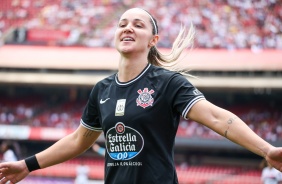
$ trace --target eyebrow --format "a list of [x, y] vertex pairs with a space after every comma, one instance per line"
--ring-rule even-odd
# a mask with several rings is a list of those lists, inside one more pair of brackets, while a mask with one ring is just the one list
[[[134, 19], [133, 21], [142, 22], [146, 22], [144, 20], [138, 19]], [[124, 21], [128, 21], [128, 19], [124, 18], [125, 19], [122, 19], [118, 22]]]

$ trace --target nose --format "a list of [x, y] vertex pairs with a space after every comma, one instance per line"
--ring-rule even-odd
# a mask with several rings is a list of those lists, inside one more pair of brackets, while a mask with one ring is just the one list
[[124, 28], [123, 32], [125, 33], [128, 32], [132, 32], [133, 31], [132, 26], [131, 24], [127, 24]]

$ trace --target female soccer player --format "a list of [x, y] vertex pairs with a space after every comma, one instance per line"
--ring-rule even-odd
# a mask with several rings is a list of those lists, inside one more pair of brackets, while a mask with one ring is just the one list
[[189, 118], [210, 128], [221, 135], [255, 153], [263, 157], [273, 166], [282, 171], [282, 148], [274, 147], [255, 134], [242, 120], [232, 113], [216, 106], [205, 99], [204, 95], [198, 90], [179, 72], [166, 69], [166, 67], [174, 65], [183, 50], [192, 44], [194, 33], [192, 25], [186, 35], [185, 27], [181, 29], [173, 45], [171, 53], [166, 55], [160, 53], [156, 46], [159, 39], [157, 22], [146, 10], [134, 8], [126, 11], [120, 18], [115, 34], [115, 47], [120, 54], [119, 63], [119, 69], [117, 73], [99, 82], [94, 86], [81, 119], [80, 125], [75, 132], [63, 138], [45, 150], [24, 160], [15, 162], [1, 163], [0, 168], [0, 184], [8, 182], [17, 183], [23, 179], [34, 170], [51, 166], [72, 159], [90, 148], [103, 131], [106, 141], [105, 170], [105, 184], [112, 184], [154, 184], [178, 183], [176, 171], [173, 159], [174, 142], [180, 117]]

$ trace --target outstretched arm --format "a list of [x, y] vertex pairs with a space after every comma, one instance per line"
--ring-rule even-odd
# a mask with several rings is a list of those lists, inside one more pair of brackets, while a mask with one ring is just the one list
[[254, 153], [263, 157], [274, 167], [280, 171], [282, 171], [282, 148], [277, 148], [273, 146], [260, 137], [254, 132], [238, 117], [232, 113], [226, 110], [216, 106], [206, 100], [201, 100], [194, 105], [187, 114], [187, 118], [191, 119], [208, 127], [216, 132], [221, 135], [251, 151]]
[[40, 168], [44, 168], [50, 166], [66, 161], [75, 157], [79, 155], [84, 152], [91, 147], [92, 143], [96, 141], [99, 136], [101, 132], [98, 132], [90, 130], [80, 125], [78, 129], [76, 131], [57, 142], [53, 145], [45, 150], [37, 154], [36, 153], [36, 157], [40, 166]]
[[[80, 125], [76, 131], [70, 134], [58, 141], [54, 144], [45, 150], [35, 155], [38, 162], [40, 168], [44, 168], [61, 163], [68, 160], [73, 158], [79, 155], [88, 149], [96, 140], [99, 136], [101, 132], [90, 131], [92, 130], [87, 129], [81, 125]], [[0, 184], [5, 184], [8, 180], [11, 184], [16, 183], [23, 179], [30, 173], [24, 160], [22, 160], [15, 162], [8, 162], [0, 164]]]

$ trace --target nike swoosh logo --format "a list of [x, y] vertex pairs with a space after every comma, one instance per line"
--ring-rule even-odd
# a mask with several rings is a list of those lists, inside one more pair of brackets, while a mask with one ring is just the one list
[[100, 104], [104, 104], [106, 101], [110, 99], [111, 98], [108, 98], [104, 100], [101, 99], [100, 102]]

